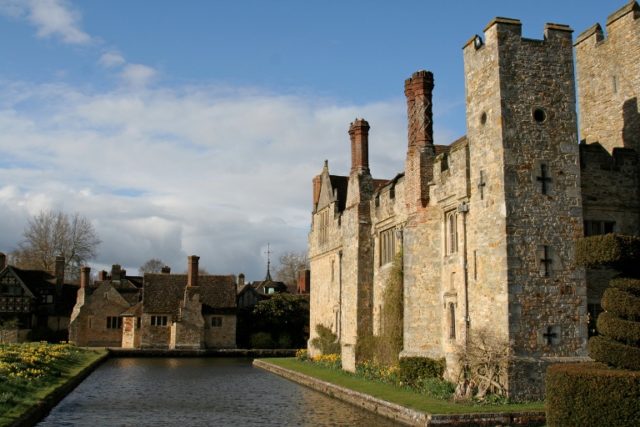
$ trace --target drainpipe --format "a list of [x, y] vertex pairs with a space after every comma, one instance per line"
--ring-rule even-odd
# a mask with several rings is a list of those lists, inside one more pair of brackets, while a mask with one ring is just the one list
[[462, 213], [463, 221], [463, 265], [464, 275], [463, 274], [464, 283], [465, 316], [465, 348], [467, 347], [469, 339], [470, 320], [469, 309], [468, 282], [468, 265], [467, 242], [467, 215], [469, 211], [469, 205], [467, 202], [463, 202], [458, 208], [458, 212]]
[[338, 276], [339, 282], [339, 302], [338, 323], [338, 342], [341, 342], [342, 322], [342, 258], [343, 254], [342, 251], [338, 251], [339, 261], [339, 272]]

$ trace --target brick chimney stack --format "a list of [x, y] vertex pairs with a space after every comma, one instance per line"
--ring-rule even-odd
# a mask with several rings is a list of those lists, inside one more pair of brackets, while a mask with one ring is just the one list
[[433, 178], [433, 165], [435, 157], [435, 149], [433, 138], [432, 94], [434, 86], [433, 76], [431, 72], [422, 70], [414, 73], [411, 77], [405, 81], [405, 93], [407, 101], [408, 131], [408, 148], [405, 169], [405, 198], [409, 212], [426, 207], [429, 201], [429, 184]]
[[199, 265], [198, 267], [199, 256], [193, 255], [188, 257], [188, 263], [187, 286], [198, 286], [198, 273]]
[[244, 273], [240, 273], [238, 277], [238, 285], [237, 283], [238, 288], [242, 288], [245, 284], [245, 277]]
[[64, 256], [56, 256], [55, 263], [55, 271], [54, 273], [57, 287], [61, 287], [64, 283], [65, 258]]
[[105, 270], [101, 270], [98, 274], [97, 280], [99, 281], [103, 281], [107, 280], [107, 276], [108, 276], [107, 272]]
[[6, 267], [7, 263], [7, 258], [5, 253], [0, 252], [0, 271], [2, 270]]
[[170, 274], [171, 270], [171, 268], [170, 267], [165, 265], [161, 269], [161, 273], [164, 274]]
[[80, 269], [80, 287], [83, 288], [87, 287], [89, 285], [90, 277], [90, 267], [86, 266], [82, 266]]
[[298, 270], [297, 290], [298, 294], [310, 294], [310, 269]]
[[423, 147], [433, 144], [433, 124], [432, 101], [432, 94], [434, 86], [433, 74], [428, 71], [422, 70], [414, 73], [409, 79], [405, 80], [405, 95], [407, 100], [408, 122], [408, 131], [409, 147]]
[[122, 272], [121, 265], [117, 264], [113, 264], [112, 266], [111, 275], [111, 280], [113, 281], [117, 281], [121, 280]]
[[367, 121], [363, 119], [356, 119], [350, 125], [349, 133], [351, 142], [351, 157], [352, 161], [351, 166], [351, 173], [369, 173], [368, 154], [368, 135], [370, 127]]

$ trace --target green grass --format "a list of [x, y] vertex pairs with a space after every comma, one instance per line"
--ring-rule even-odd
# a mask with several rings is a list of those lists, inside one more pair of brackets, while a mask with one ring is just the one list
[[[63, 351], [59, 357], [52, 357], [47, 363], [41, 361], [44, 357], [42, 349], [50, 345], [37, 343], [39, 344], [7, 345], [0, 345], [0, 426], [9, 425], [56, 390], [64, 385], [71, 379], [80, 374], [83, 370], [106, 354], [106, 350], [87, 350], [74, 348]], [[34, 366], [47, 373], [37, 378], [24, 378], [9, 374], [7, 372], [19, 372]], [[41, 359], [32, 363], [17, 361], [13, 358], [6, 355], [11, 352], [15, 355], [17, 350], [23, 354], [30, 351], [34, 354], [34, 359]], [[41, 348], [41, 353], [34, 353], [34, 349]]]
[[356, 391], [370, 395], [380, 399], [431, 414], [451, 414], [484, 413], [544, 411], [544, 402], [511, 404], [488, 405], [461, 403], [435, 399], [406, 389], [378, 382], [363, 379], [342, 371], [329, 369], [309, 362], [305, 362], [292, 358], [270, 358], [263, 361]]

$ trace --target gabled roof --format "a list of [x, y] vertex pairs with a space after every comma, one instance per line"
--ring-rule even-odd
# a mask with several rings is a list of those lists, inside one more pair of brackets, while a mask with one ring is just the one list
[[[184, 296], [187, 280], [187, 274], [161, 274], [145, 274], [144, 281], [143, 312], [148, 313], [172, 313], [177, 314]], [[193, 289], [200, 294], [200, 299], [203, 305], [203, 311], [210, 309], [223, 308], [236, 308], [236, 290], [235, 277], [231, 275], [203, 275], [198, 277], [198, 286]]]

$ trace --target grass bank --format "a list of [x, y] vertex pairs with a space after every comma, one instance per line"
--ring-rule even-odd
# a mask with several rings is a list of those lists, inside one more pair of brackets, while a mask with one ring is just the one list
[[73, 386], [74, 379], [83, 373], [96, 362], [107, 355], [106, 350], [90, 350], [80, 349], [68, 344], [27, 343], [0, 345], [0, 426], [11, 425], [31, 414], [48, 410], [46, 403], [57, 403], [57, 400], [66, 394], [65, 388]]
[[288, 369], [343, 387], [412, 409], [432, 414], [461, 414], [544, 411], [544, 403], [540, 402], [528, 403], [490, 405], [484, 404], [460, 403], [436, 399], [410, 390], [383, 383], [360, 378], [340, 370], [335, 370], [293, 358], [272, 358], [264, 361]]

